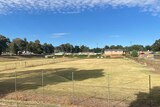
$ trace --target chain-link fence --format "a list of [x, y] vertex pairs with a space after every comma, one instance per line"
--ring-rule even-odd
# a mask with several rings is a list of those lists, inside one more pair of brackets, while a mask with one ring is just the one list
[[132, 76], [122, 76], [120, 75], [116, 77], [111, 74], [107, 74], [103, 77], [104, 81], [94, 83], [93, 81], [85, 81], [85, 79], [92, 78], [96, 78], [92, 74], [88, 73], [86, 74], [87, 71], [71, 72], [74, 70], [69, 69], [61, 68], [63, 69], [47, 70], [35, 70], [24, 72], [17, 72], [15, 71], [11, 73], [3, 73], [0, 77], [1, 77], [0, 82], [0, 106], [7, 107], [72, 107], [129, 107], [160, 107], [160, 87], [156, 87], [160, 84], [153, 81], [157, 81], [154, 76], [146, 75], [138, 77]]
[[0, 71], [10, 70], [14, 70], [18, 68], [22, 68], [33, 67], [45, 65], [57, 63], [71, 61], [78, 60], [75, 58], [70, 59], [72, 58], [58, 58], [56, 59], [47, 59], [35, 60], [31, 60], [17, 61], [9, 62], [5, 62], [2, 64], [0, 64]]

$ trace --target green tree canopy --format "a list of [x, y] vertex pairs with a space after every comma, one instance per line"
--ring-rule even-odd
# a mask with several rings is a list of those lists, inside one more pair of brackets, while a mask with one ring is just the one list
[[102, 48], [94, 48], [89, 51], [97, 53], [101, 53], [105, 50]]
[[131, 45], [133, 46], [129, 47], [129, 50], [132, 51], [134, 50], [139, 51], [144, 51], [145, 49], [143, 45]]
[[131, 54], [132, 57], [138, 57], [138, 53], [137, 50], [133, 50]]
[[16, 43], [12, 42], [9, 44], [9, 51], [12, 53], [17, 55], [19, 50], [19, 49]]
[[49, 54], [54, 53], [54, 46], [51, 44], [44, 43], [43, 47], [44, 45], [44, 53]]
[[79, 46], [75, 46], [74, 49], [73, 53], [74, 52], [75, 53], [79, 53], [80, 51], [80, 47]]
[[153, 51], [160, 51], [160, 39], [158, 40], [155, 41], [155, 42], [152, 46]]
[[88, 49], [90, 48], [84, 45], [83, 45], [81, 46], [80, 47], [80, 52], [89, 52], [90, 49]]
[[60, 47], [62, 52], [72, 53], [74, 48], [73, 45], [72, 45], [68, 43], [60, 45]]
[[152, 50], [152, 46], [148, 45], [146, 47], [145, 45], [145, 50], [148, 51], [148, 50], [151, 51]]
[[38, 54], [42, 54], [44, 50], [44, 46], [42, 45], [41, 44], [39, 40], [35, 40], [35, 42], [31, 41], [27, 44], [27, 51], [34, 52], [32, 53]]
[[18, 51], [22, 51], [21, 52], [26, 50], [26, 41], [20, 38], [15, 38], [15, 40], [14, 38], [12, 42], [16, 45], [18, 46], [16, 46], [18, 49]]
[[124, 49], [122, 45], [116, 45], [118, 46], [114, 45], [111, 45], [109, 49]]
[[9, 43], [10, 43], [10, 40], [4, 36], [2, 35], [0, 35], [0, 54], [1, 56], [2, 52], [6, 51], [7, 48]]
[[105, 49], [109, 49], [110, 48], [107, 44], [104, 48]]

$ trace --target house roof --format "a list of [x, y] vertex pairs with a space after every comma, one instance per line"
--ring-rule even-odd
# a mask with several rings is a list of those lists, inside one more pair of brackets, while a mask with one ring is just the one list
[[105, 49], [105, 51], [125, 51], [122, 49]]

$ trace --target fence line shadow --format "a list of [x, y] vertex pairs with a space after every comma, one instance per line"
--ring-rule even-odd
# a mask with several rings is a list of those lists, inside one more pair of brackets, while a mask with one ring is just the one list
[[[16, 83], [17, 89], [17, 91], [33, 90], [42, 87], [42, 70], [44, 75], [43, 81], [44, 79], [44, 86], [49, 85], [54, 85], [65, 82], [69, 82], [72, 81], [72, 72], [74, 72], [74, 81], [82, 81], [91, 78], [98, 78], [104, 76], [104, 74], [103, 69], [84, 70], [79, 70], [75, 68], [60, 68], [56, 69], [48, 69], [34, 70], [24, 71], [20, 71], [16, 73], [17, 79], [16, 78], [17, 84]], [[15, 73], [5, 73], [0, 75], [0, 78], [2, 78], [6, 77], [6, 79], [2, 80], [0, 80], [0, 98], [2, 98], [6, 96], [6, 95], [10, 93], [15, 92]]]
[[[132, 102], [131, 102], [129, 107], [155, 107], [160, 107], [160, 87], [153, 87], [151, 90], [151, 94], [149, 93], [144, 92], [140, 92], [136, 94], [137, 96], [136, 100]], [[150, 98], [151, 100], [151, 106], [150, 105]]]

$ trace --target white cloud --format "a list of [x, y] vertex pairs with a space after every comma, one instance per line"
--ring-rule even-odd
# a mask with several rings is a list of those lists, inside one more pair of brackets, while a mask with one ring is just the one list
[[104, 8], [108, 6], [117, 7], [125, 7], [123, 6], [130, 7], [137, 7], [141, 8], [145, 11], [147, 11], [155, 13], [155, 14], [160, 12], [160, 1], [158, 0], [0, 0], [0, 14], [6, 14], [14, 12], [23, 10], [28, 11], [51, 11], [57, 13], [77, 13], [83, 11], [87, 9], [91, 9], [95, 7], [100, 7]]
[[51, 38], [59, 38], [65, 36], [70, 34], [68, 33], [54, 33]]

